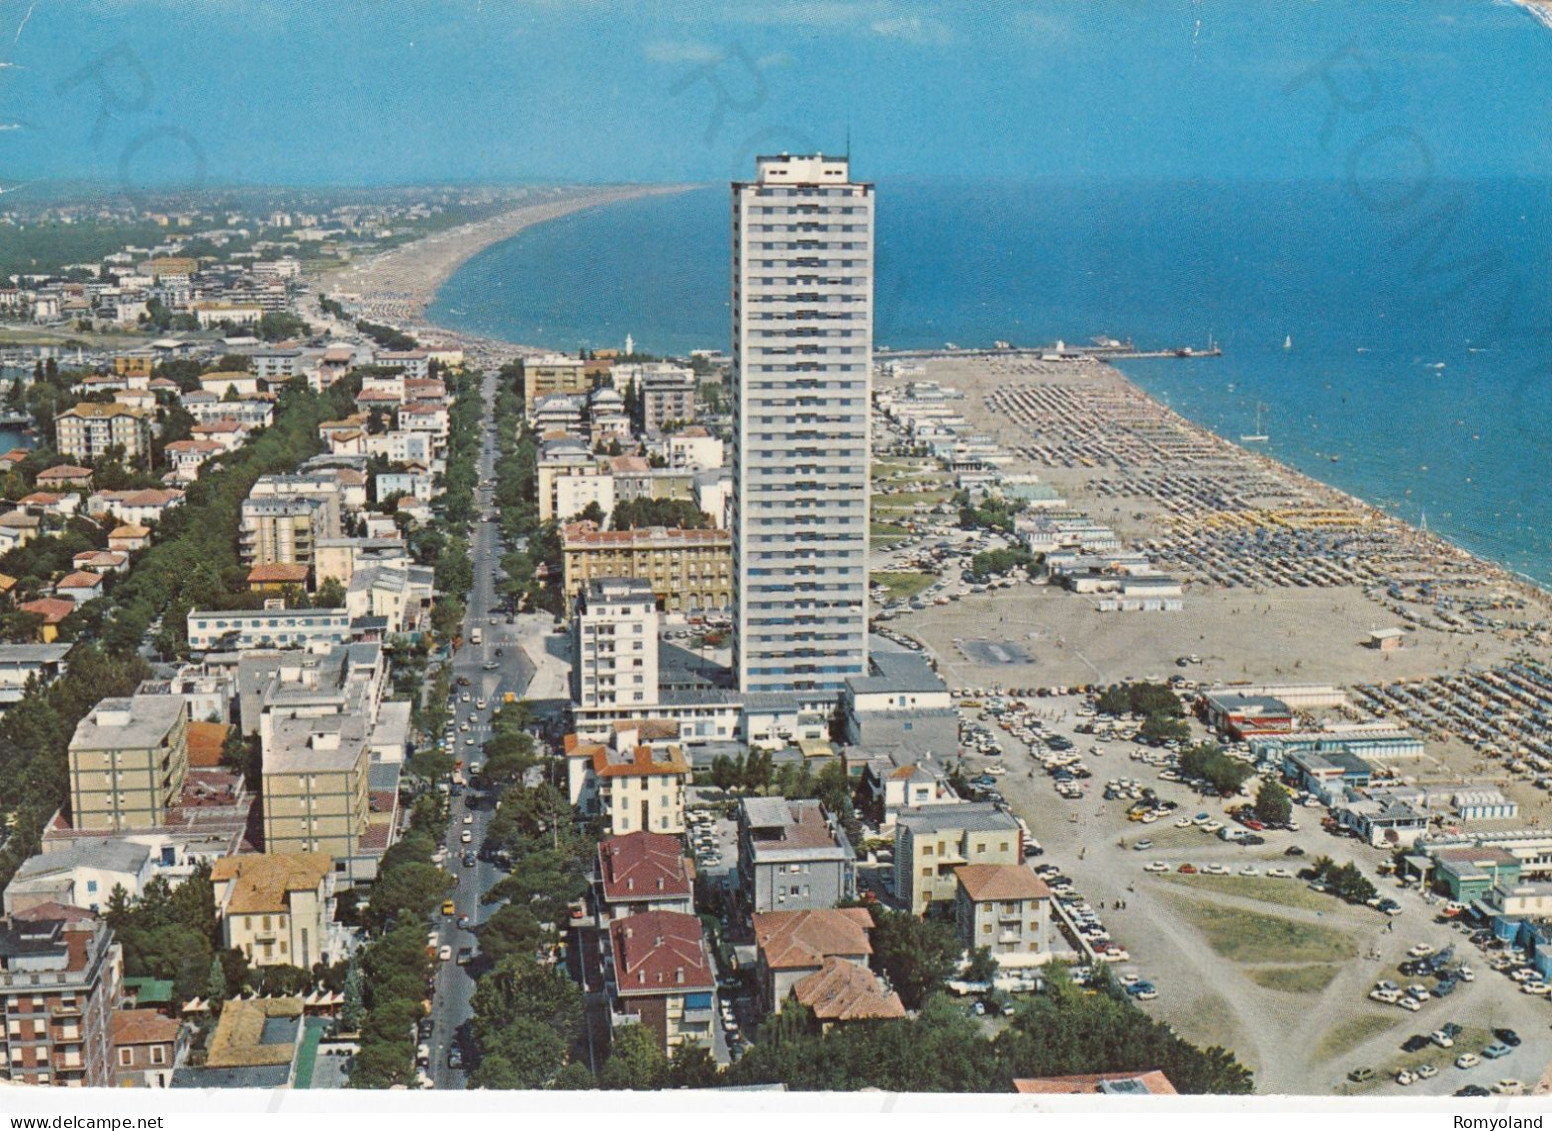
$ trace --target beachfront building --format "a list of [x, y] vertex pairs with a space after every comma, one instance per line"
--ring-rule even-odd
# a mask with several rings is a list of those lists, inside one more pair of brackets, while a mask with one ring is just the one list
[[786, 155], [757, 158], [756, 180], [732, 184], [734, 229], [732, 308], [734, 433], [733, 458], [734, 667], [743, 692], [838, 692], [847, 677], [867, 675], [867, 589], [874, 199], [871, 185], [852, 182], [845, 159]]

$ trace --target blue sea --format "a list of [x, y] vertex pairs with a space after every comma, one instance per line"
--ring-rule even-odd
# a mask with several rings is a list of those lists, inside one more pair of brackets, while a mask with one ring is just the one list
[[[1428, 261], [1394, 216], [1364, 208], [1341, 182], [979, 184], [905, 181], [878, 185], [877, 342], [896, 347], [1080, 342], [1098, 333], [1131, 338], [1141, 347], [1221, 344], [1221, 359], [1123, 362], [1123, 371], [1176, 410], [1232, 439], [1260, 428], [1268, 454], [1543, 582], [1552, 582], [1552, 383], [1552, 298], [1544, 265], [1552, 206], [1545, 181], [1493, 180], [1440, 186], [1464, 208], [1449, 241]], [[611, 205], [533, 228], [476, 256], [444, 286], [428, 316], [443, 325], [563, 350], [622, 345], [628, 333], [644, 351], [669, 354], [728, 346], [728, 191], [716, 188]], [[1504, 266], [1476, 274], [1455, 260], [1479, 253]]]

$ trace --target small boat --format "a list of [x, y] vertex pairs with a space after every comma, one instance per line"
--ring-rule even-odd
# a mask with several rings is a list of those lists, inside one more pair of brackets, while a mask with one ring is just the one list
[[1291, 350], [1293, 345], [1291, 335], [1286, 336], [1283, 348], [1286, 350]]
[[1333, 454], [1329, 458], [1331, 462], [1335, 463], [1340, 462], [1341, 458], [1340, 455]]

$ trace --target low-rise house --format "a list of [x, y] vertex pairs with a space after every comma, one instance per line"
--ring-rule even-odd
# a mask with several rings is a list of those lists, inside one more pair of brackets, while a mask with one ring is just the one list
[[0, 516], [0, 554], [27, 544], [42, 534], [42, 520], [36, 515], [19, 510], [15, 510]]
[[34, 637], [36, 644], [51, 645], [58, 639], [60, 623], [75, 610], [75, 602], [55, 597], [45, 597], [26, 602], [17, 607], [19, 612], [36, 615], [40, 618]]
[[73, 570], [103, 574], [118, 573], [126, 569], [128, 565], [128, 554], [120, 551], [103, 550], [105, 551], [86, 551], [75, 555], [72, 560]]
[[247, 586], [253, 592], [282, 592], [289, 588], [306, 591], [312, 568], [304, 563], [273, 562], [254, 566], [247, 575]]
[[295, 1082], [297, 1058], [305, 1032], [304, 1001], [302, 997], [235, 999], [225, 1004], [210, 1040], [204, 1065], [196, 1067], [186, 1065], [176, 1070], [171, 1084], [172, 1088], [256, 1088], [273, 1089], [290, 1087]]
[[790, 800], [780, 797], [744, 798], [738, 812], [738, 884], [740, 896], [753, 913], [831, 908], [856, 897], [855, 854], [844, 833], [816, 800]]
[[227, 449], [215, 441], [190, 439], [169, 442], [164, 448], [166, 459], [176, 478], [183, 482], [191, 482], [198, 478], [200, 468], [209, 460]]
[[50, 515], [63, 518], [77, 513], [81, 504], [81, 496], [76, 493], [62, 493], [43, 491], [36, 491], [19, 499], [19, 504], [31, 512], [40, 515]]
[[234, 450], [246, 442], [250, 430], [249, 426], [235, 419], [227, 417], [222, 417], [195, 424], [190, 430], [192, 438], [197, 441], [217, 444], [223, 452]]
[[182, 504], [186, 493], [178, 488], [150, 488], [131, 490], [106, 490], [96, 492], [88, 498], [88, 511], [93, 515], [109, 515], [120, 524], [148, 525], [162, 521], [170, 510]]
[[776, 1012], [795, 986], [809, 976], [821, 972], [828, 960], [838, 960], [866, 969], [873, 950], [869, 935], [875, 924], [871, 912], [866, 907], [754, 913], [753, 920], [758, 982], [763, 1009]]
[[971, 864], [956, 868], [957, 885], [955, 919], [961, 941], [968, 951], [986, 946], [1002, 967], [1040, 965], [1049, 960], [1048, 934], [1052, 894], [1046, 883], [1022, 864]]
[[66, 575], [57, 582], [54, 589], [55, 595], [60, 598], [69, 600], [78, 606], [105, 594], [104, 575], [94, 572], [76, 571]]
[[76, 465], [62, 464], [47, 469], [39, 473], [35, 482], [38, 489], [51, 491], [63, 488], [81, 488], [90, 489], [93, 481], [93, 473], [90, 469]]
[[69, 644], [0, 644], [0, 710], [20, 701], [30, 682], [40, 687], [45, 687], [66, 670], [66, 658], [71, 648]]
[[610, 927], [605, 977], [612, 1029], [634, 1023], [649, 1027], [666, 1053], [687, 1041], [697, 1041], [710, 1049], [715, 1019], [715, 974], [700, 920], [696, 916], [663, 910], [618, 919]]
[[112, 1034], [114, 1053], [114, 1083], [120, 1087], [142, 1087], [165, 1088], [170, 1086], [174, 1070], [185, 1061], [189, 1043], [188, 1029], [182, 1023], [153, 1008], [117, 1009], [112, 1016]]
[[119, 838], [92, 838], [71, 842], [63, 847], [34, 855], [22, 862], [3, 894], [5, 913], [25, 912], [46, 904], [54, 903], [102, 912], [115, 888], [120, 886], [129, 898], [139, 898], [146, 884], [157, 872], [162, 856], [149, 845]]
[[151, 532], [148, 527], [134, 523], [123, 523], [109, 532], [109, 550], [127, 553], [131, 553], [150, 546]]
[[798, 981], [792, 988], [792, 996], [811, 1011], [823, 1031], [835, 1025], [863, 1021], [894, 1020], [906, 1017], [904, 1005], [896, 991], [885, 988], [871, 969], [834, 957], [826, 959], [821, 969]]
[[600, 926], [607, 926], [615, 920], [654, 911], [671, 911], [686, 914], [694, 914], [691, 866], [679, 837], [642, 831], [604, 839], [598, 844], [594, 881], [596, 906]]
[[330, 928], [334, 915], [334, 858], [324, 853], [269, 853], [224, 858], [216, 862], [211, 872], [216, 912], [221, 919], [223, 946], [241, 950], [254, 966], [289, 965], [308, 970], [316, 963], [332, 961]]

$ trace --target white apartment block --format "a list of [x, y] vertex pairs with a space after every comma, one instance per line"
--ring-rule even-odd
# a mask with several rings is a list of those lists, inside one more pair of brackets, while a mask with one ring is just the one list
[[655, 705], [658, 694], [658, 614], [652, 584], [644, 579], [602, 578], [592, 580], [577, 596], [573, 621], [573, 701], [582, 708]]
[[838, 690], [848, 676], [866, 675], [870, 405], [871, 401], [874, 195], [871, 185], [851, 182], [846, 159], [786, 155], [757, 158], [757, 180], [733, 183], [733, 469], [734, 662], [743, 692]]

